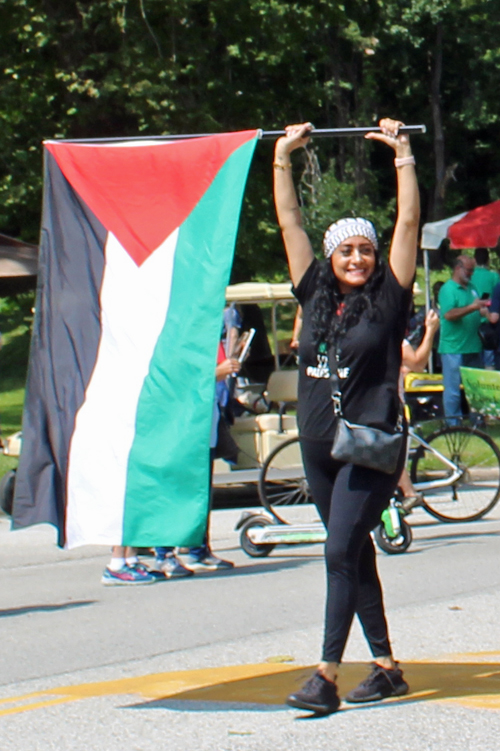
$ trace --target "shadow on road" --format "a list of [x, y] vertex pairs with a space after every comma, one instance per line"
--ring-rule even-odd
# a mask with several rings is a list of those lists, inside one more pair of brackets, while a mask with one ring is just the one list
[[34, 612], [50, 612], [70, 609], [93, 605], [96, 601], [90, 600], [92, 601], [73, 601], [68, 603], [22, 606], [22, 607], [0, 610], [0, 618], [16, 616]]
[[219, 579], [231, 577], [238, 577], [255, 575], [288, 569], [294, 569], [308, 564], [314, 561], [321, 560], [323, 556], [317, 555], [286, 557], [267, 559], [261, 562], [256, 562], [242, 565], [238, 564], [235, 568], [228, 570], [197, 572], [196, 576], [190, 578], [194, 580], [213, 578]]
[[[285, 671], [225, 681], [191, 689], [168, 692], [168, 696], [139, 704], [129, 705], [128, 709], [167, 709], [188, 712], [199, 711], [270, 710], [281, 711], [284, 707], [286, 696], [297, 689], [314, 671], [314, 667], [289, 668]], [[426, 701], [451, 701], [479, 708], [500, 709], [500, 663], [486, 662], [457, 663], [451, 662], [431, 662], [427, 663], [407, 663], [403, 667], [412, 692], [404, 697], [390, 699], [375, 705], [345, 705], [344, 711], [358, 711], [366, 707], [384, 707]], [[359, 663], [346, 663], [341, 668], [339, 679], [339, 692], [342, 697], [368, 675], [369, 666]]]
[[[38, 710], [45, 707], [104, 696], [136, 697], [133, 704], [117, 704], [123, 709], [145, 710], [152, 709], [174, 710], [184, 712], [283, 711], [287, 694], [296, 691], [315, 670], [315, 666], [297, 667], [291, 664], [273, 664], [267, 663], [225, 666], [142, 675], [101, 682], [64, 686], [0, 700], [0, 715]], [[361, 705], [342, 705], [342, 712], [377, 711], [388, 710], [392, 707], [422, 702], [439, 701], [455, 703], [471, 708], [500, 710], [500, 661], [488, 660], [485, 652], [485, 662], [471, 657], [471, 662], [449, 661], [409, 662], [402, 666], [412, 692], [404, 697], [388, 699], [380, 703]], [[339, 672], [339, 692], [341, 697], [365, 678], [370, 669], [366, 663], [344, 663]]]
[[427, 547], [447, 547], [453, 545], [457, 545], [462, 543], [477, 542], [478, 537], [484, 538], [487, 537], [494, 538], [500, 536], [500, 532], [482, 532], [478, 533], [472, 532], [458, 532], [453, 533], [433, 535], [425, 538], [420, 538], [418, 541], [420, 545]]

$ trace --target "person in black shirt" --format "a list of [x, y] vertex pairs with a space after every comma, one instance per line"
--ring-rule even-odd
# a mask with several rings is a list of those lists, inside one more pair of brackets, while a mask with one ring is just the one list
[[404, 464], [404, 450], [393, 476], [355, 464], [335, 461], [330, 454], [335, 427], [330, 378], [334, 367], [341, 384], [343, 414], [347, 420], [388, 431], [394, 430], [399, 414], [398, 380], [401, 361], [401, 346], [405, 331], [415, 269], [419, 220], [419, 194], [408, 136], [397, 133], [402, 123], [386, 118], [379, 123], [383, 132], [367, 134], [366, 139], [382, 141], [395, 151], [398, 210], [387, 266], [380, 257], [375, 229], [369, 220], [354, 217], [337, 220], [326, 231], [323, 244], [326, 261], [317, 261], [303, 226], [291, 171], [291, 152], [306, 145], [312, 127], [309, 123], [289, 126], [275, 145], [274, 175], [275, 203], [296, 296], [303, 309], [303, 326], [299, 349], [299, 397], [298, 420], [304, 466], [313, 497], [328, 533], [325, 551], [327, 570], [327, 596], [323, 653], [317, 671], [302, 688], [288, 697], [287, 704], [326, 715], [336, 711], [340, 704], [335, 681], [354, 614], [358, 615], [374, 659], [371, 675], [345, 697], [350, 702], [371, 701], [408, 692], [408, 685], [392, 655], [370, 531], [379, 523], [381, 513], [388, 504]]

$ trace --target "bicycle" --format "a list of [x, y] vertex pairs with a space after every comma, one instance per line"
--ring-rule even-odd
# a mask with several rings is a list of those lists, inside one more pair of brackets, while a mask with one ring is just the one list
[[[454, 427], [443, 427], [425, 438], [410, 427], [408, 436], [409, 446], [410, 476], [415, 488], [423, 497], [422, 508], [441, 522], [466, 522], [478, 520], [494, 508], [500, 497], [500, 450], [488, 434], [473, 427], [461, 425]], [[296, 461], [292, 465], [289, 458], [297, 455], [297, 436], [278, 445], [265, 460], [259, 477], [258, 490], [261, 503], [278, 524], [293, 524], [297, 517], [294, 507], [310, 507], [309, 521], [318, 521], [302, 465]], [[404, 552], [411, 542], [411, 528], [404, 521], [405, 512], [396, 493], [374, 534], [378, 545], [388, 553]]]

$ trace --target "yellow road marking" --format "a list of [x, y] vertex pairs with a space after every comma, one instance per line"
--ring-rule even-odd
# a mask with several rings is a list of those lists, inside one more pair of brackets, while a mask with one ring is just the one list
[[49, 706], [66, 703], [76, 700], [71, 697], [60, 697], [62, 698], [47, 700], [48, 701], [35, 702], [29, 705], [21, 707], [14, 707], [2, 710], [0, 710], [0, 715], [6, 715], [15, 714], [26, 711], [30, 711], [36, 709], [44, 708]]
[[[102, 682], [80, 684], [12, 697], [0, 700], [0, 716], [14, 714], [79, 700], [108, 696], [129, 695], [141, 697], [144, 708], [153, 701], [158, 706], [172, 707], [171, 701], [180, 702], [185, 701], [222, 704], [231, 702], [246, 705], [283, 705], [287, 695], [301, 685], [314, 670], [314, 666], [300, 667], [287, 663], [266, 663], [261, 664], [229, 666], [196, 670], [166, 672]], [[466, 707], [500, 710], [500, 652], [456, 655], [452, 657], [409, 662], [403, 666], [412, 690], [412, 694], [391, 701], [401, 703], [424, 701], [440, 701], [456, 703]], [[367, 666], [363, 663], [347, 663], [341, 666], [339, 677], [339, 691], [342, 696], [367, 675]]]
[[[34, 693], [0, 699], [0, 715], [18, 713], [53, 704], [103, 696], [134, 694], [152, 700], [163, 699], [183, 694], [190, 691], [230, 684], [234, 682], [257, 679], [261, 676], [266, 676], [298, 670], [289, 664], [268, 664], [232, 666], [197, 670], [169, 672], [102, 682], [82, 684], [73, 686], [66, 686]], [[3, 704], [16, 703], [22, 705], [17, 707], [1, 708]], [[25, 703], [36, 698], [42, 700], [36, 703]], [[52, 695], [57, 695], [60, 699], [53, 699]], [[283, 703], [275, 700], [270, 703]], [[305, 669], [307, 675], [312, 671]]]
[[492, 651], [471, 652], [459, 653], [455, 653], [447, 654], [441, 657], [425, 658], [414, 660], [415, 663], [427, 663], [431, 662], [435, 663], [450, 662], [457, 662], [461, 663], [472, 662], [500, 662], [500, 650], [494, 650]]

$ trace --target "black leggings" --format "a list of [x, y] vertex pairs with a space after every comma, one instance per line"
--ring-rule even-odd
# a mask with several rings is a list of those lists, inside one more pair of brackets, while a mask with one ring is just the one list
[[377, 572], [374, 547], [370, 533], [377, 525], [395, 489], [404, 464], [405, 450], [401, 455], [396, 472], [390, 475], [363, 467], [334, 461], [330, 456], [331, 442], [315, 441], [301, 438], [301, 449], [307, 478], [315, 504], [328, 532], [325, 552], [327, 571], [327, 595], [323, 652], [322, 660], [340, 663], [354, 615], [358, 616], [373, 656], [378, 657], [391, 655], [381, 587]]

